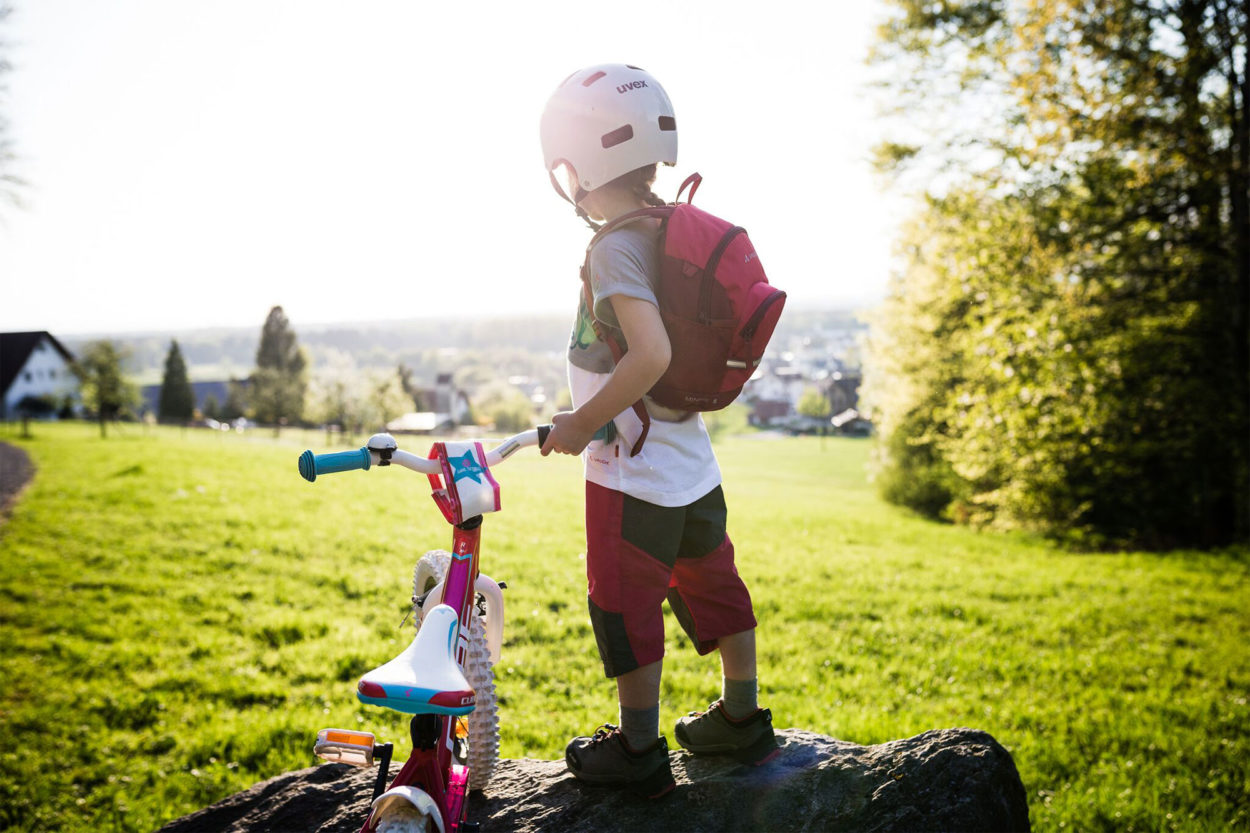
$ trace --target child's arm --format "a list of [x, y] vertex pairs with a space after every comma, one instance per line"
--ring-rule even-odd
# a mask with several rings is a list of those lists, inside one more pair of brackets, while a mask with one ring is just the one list
[[660, 378], [668, 367], [671, 357], [671, 346], [657, 306], [649, 301], [618, 295], [611, 298], [612, 307], [629, 346], [628, 351], [614, 369], [606, 385], [596, 394], [574, 411], [556, 414], [552, 419], [554, 427], [542, 449], [544, 457], [552, 451], [570, 454], [581, 454], [597, 430], [639, 400]]

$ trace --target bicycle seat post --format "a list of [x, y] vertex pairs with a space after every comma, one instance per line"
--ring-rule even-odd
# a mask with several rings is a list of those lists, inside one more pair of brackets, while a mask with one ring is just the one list
[[370, 802], [375, 801], [385, 792], [389, 771], [389, 766], [393, 751], [393, 743], [387, 743], [374, 746], [374, 754], [378, 761], [379, 769], [375, 783], [373, 795]]
[[410, 723], [410, 733], [413, 749], [432, 749], [437, 745], [439, 733], [439, 723], [436, 715], [428, 713], [424, 714], [414, 714]]

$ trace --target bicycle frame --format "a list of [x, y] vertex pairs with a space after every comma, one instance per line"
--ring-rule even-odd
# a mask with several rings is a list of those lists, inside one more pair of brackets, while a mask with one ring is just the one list
[[[453, 608], [459, 622], [453, 656], [462, 672], [466, 669], [479, 572], [482, 513], [499, 510], [499, 488], [489, 469], [525, 446], [543, 444], [551, 426], [542, 426], [509, 439], [487, 454], [480, 443], [455, 444], [452, 452], [445, 443], [435, 443], [427, 459], [399, 450], [393, 438], [385, 434], [375, 435], [364, 448], [354, 451], [317, 455], [305, 450], [299, 461], [300, 474], [311, 482], [320, 474], [396, 464], [429, 476], [435, 502], [453, 528], [451, 558], [438, 602]], [[385, 792], [381, 790], [385, 776], [380, 771], [374, 801], [360, 833], [371, 833], [381, 813], [389, 806], [386, 797], [409, 802], [420, 809], [425, 801], [431, 801], [439, 814], [443, 833], [458, 833], [465, 825], [469, 776], [468, 767], [455, 762], [458, 715], [421, 713], [414, 714], [409, 725], [413, 751]], [[469, 479], [475, 484], [462, 494], [456, 481]]]
[[[454, 763], [456, 716], [414, 715], [411, 722], [412, 753], [388, 788], [388, 792], [404, 786], [420, 786], [434, 801], [447, 827], [446, 833], [456, 833], [464, 819], [468, 782], [468, 769]], [[479, 571], [481, 515], [454, 526], [452, 556], [440, 601], [456, 610], [460, 624], [455, 653], [456, 660], [462, 669], [466, 666], [470, 618], [476, 601], [474, 587]], [[370, 833], [375, 820], [373, 810], [361, 829], [361, 833]], [[430, 735], [428, 728], [418, 724], [432, 722], [437, 725], [437, 731]]]

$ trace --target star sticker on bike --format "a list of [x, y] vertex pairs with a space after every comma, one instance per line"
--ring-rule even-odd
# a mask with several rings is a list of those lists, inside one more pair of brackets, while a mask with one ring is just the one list
[[453, 470], [453, 483], [466, 478], [478, 484], [482, 484], [481, 476], [486, 472], [469, 450], [461, 458], [449, 458], [448, 461], [451, 465]]

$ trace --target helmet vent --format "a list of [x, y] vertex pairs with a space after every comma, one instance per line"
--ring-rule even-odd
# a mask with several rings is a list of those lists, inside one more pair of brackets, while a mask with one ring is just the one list
[[676, 131], [676, 122], [674, 117], [668, 116], [658, 116], [658, 126], [661, 131]]
[[645, 72], [642, 68], [637, 66], [631, 65], [626, 65], [628, 69], [633, 69], [633, 70]]
[[627, 124], [601, 136], [602, 148], [607, 149], [632, 139], [634, 134], [632, 125]]
[[599, 71], [592, 75], [582, 82], [583, 87], [588, 87], [605, 76], [607, 72]]

